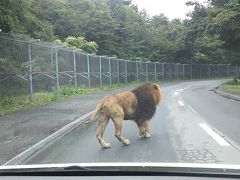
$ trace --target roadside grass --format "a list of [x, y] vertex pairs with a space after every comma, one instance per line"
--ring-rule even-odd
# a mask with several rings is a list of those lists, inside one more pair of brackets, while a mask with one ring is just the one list
[[32, 101], [30, 101], [30, 96], [19, 93], [19, 90], [15, 89], [9, 89], [5, 90], [5, 95], [1, 94], [0, 101], [0, 116], [10, 112], [14, 112], [14, 111], [27, 109], [57, 102], [61, 100], [68, 99], [72, 97], [77, 96], [88, 94], [90, 94], [111, 90], [128, 86], [129, 87], [133, 86], [138, 84], [136, 82], [132, 82], [127, 85], [125, 84], [116, 84], [109, 86], [105, 86], [101, 88], [89, 88], [79, 87], [75, 88], [75, 87], [62, 86], [60, 90], [60, 96], [57, 96], [56, 89], [55, 90], [54, 88], [52, 92], [37, 92], [33, 94]]
[[53, 103], [58, 101], [61, 100], [67, 99], [74, 96], [82, 95], [91, 93], [95, 93], [100, 91], [100, 89], [96, 88], [86, 89], [88, 88], [77, 88], [62, 86], [60, 92], [60, 96], [57, 96], [57, 94], [55, 90], [51, 92], [40, 92], [34, 93], [32, 97], [32, 101], [30, 101], [30, 96], [28, 95], [20, 95], [4, 96], [0, 98], [0, 116], [4, 115], [6, 113], [13, 112], [19, 110], [27, 109]]
[[[114, 84], [110, 86], [104, 86], [101, 88], [91, 88], [79, 87], [75, 88], [75, 87], [62, 86], [60, 89], [60, 94], [58, 97], [55, 89], [54, 88], [52, 92], [37, 92], [33, 94], [32, 101], [30, 101], [30, 96], [21, 94], [19, 92], [17, 89], [8, 89], [8, 92], [12, 92], [4, 95], [1, 94], [0, 99], [0, 116], [10, 112], [14, 112], [14, 111], [27, 109], [53, 103], [62, 100], [68, 99], [72, 97], [89, 94], [100, 93], [98, 92], [103, 92], [120, 88], [129, 87], [135, 87], [144, 82], [130, 82], [132, 83], [124, 84]], [[172, 80], [168, 80], [170, 81], [158, 81], [155, 83], [170, 83], [179, 82], [181, 81]]]
[[237, 77], [233, 79], [233, 80], [226, 83], [221, 86], [220, 85], [220, 90], [226, 91], [232, 93], [236, 94], [240, 94], [240, 77]]

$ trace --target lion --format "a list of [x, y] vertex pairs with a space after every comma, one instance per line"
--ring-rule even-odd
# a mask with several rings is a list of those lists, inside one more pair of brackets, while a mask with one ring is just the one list
[[160, 85], [153, 83], [146, 83], [136, 88], [131, 91], [122, 92], [106, 96], [98, 103], [94, 112], [91, 117], [91, 119], [87, 123], [94, 121], [98, 115], [98, 126], [96, 136], [99, 142], [103, 149], [107, 148], [111, 148], [111, 144], [106, 142], [103, 138], [103, 135], [110, 118], [112, 120], [115, 126], [115, 136], [121, 143], [125, 145], [129, 145], [130, 141], [124, 137], [121, 132], [122, 130], [122, 124], [123, 120], [132, 120], [136, 123], [140, 133], [140, 137], [146, 138], [150, 138], [150, 131], [148, 121], [152, 118], [155, 113], [156, 107], [159, 103], [161, 99], [161, 94]]

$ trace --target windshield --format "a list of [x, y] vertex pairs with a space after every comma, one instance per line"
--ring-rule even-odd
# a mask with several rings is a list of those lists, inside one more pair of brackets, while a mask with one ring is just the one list
[[0, 3], [0, 166], [20, 165], [98, 163], [115, 163], [122, 166], [126, 163], [142, 166], [148, 166], [141, 163], [173, 163], [177, 166], [190, 163], [200, 167], [204, 164], [211, 164], [223, 165], [240, 165], [240, 60], [240, 35], [240, 5], [238, 0], [223, 0], [193, 1], [179, 0], [163, 1], [151, 0], [147, 1], [135, 0], [28, 0], [15, 1], [7, 0]]

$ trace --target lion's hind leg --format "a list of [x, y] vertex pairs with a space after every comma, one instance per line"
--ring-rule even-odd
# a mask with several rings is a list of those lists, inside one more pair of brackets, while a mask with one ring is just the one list
[[104, 148], [111, 148], [111, 144], [104, 141], [106, 140], [103, 139], [103, 135], [107, 125], [109, 121], [109, 119], [105, 114], [101, 112], [100, 114], [99, 112], [99, 118], [98, 127], [96, 135], [97, 138], [102, 147], [102, 148], [106, 149]]
[[122, 136], [121, 132], [122, 130], [122, 123], [123, 119], [119, 118], [116, 118], [112, 121], [114, 121], [115, 129], [115, 137], [121, 142], [125, 145], [129, 145], [130, 143], [130, 141]]
[[119, 107], [114, 107], [116, 108], [116, 112], [114, 114], [111, 118], [113, 120], [115, 127], [115, 137], [121, 142], [125, 145], [129, 145], [130, 143], [130, 141], [122, 136], [122, 124], [124, 115], [123, 110]]

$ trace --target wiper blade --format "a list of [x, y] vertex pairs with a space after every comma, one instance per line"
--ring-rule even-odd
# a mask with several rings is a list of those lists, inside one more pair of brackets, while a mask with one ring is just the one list
[[79, 174], [90, 174], [88, 175], [94, 174], [93, 172], [100, 174], [108, 173], [123, 174], [126, 172], [128, 173], [149, 174], [187, 174], [185, 173], [194, 174], [217, 174], [236, 175], [240, 176], [240, 165], [215, 164], [205, 164], [183, 163], [149, 163], [139, 162], [131, 163], [133, 162], [123, 163], [87, 163], [65, 164], [50, 164], [28, 165], [4, 166], [0, 166], [0, 175], [3, 173], [25, 173], [29, 172], [36, 173], [40, 172], [45, 173], [43, 172], [50, 173], [59, 173], [57, 174], [65, 173], [69, 173], [73, 172], [73, 174], [77, 174], [79, 171]]
[[80, 171], [78, 170], [87, 171], [96, 171], [96, 169], [84, 167], [85, 166], [71, 165], [70, 166], [64, 167], [63, 170], [75, 170]]

